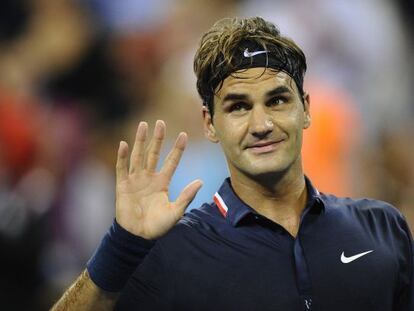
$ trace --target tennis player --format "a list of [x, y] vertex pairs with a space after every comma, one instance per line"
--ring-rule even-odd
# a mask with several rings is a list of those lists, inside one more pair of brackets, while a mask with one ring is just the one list
[[[307, 63], [304, 53], [292, 40], [281, 35], [276, 26], [258, 17], [224, 19], [219, 21], [202, 37], [194, 62], [198, 91], [203, 102], [203, 119], [206, 138], [215, 143], [220, 143], [227, 161], [230, 177], [224, 181], [211, 202], [184, 215], [184, 211], [202, 185], [200, 179], [190, 183], [174, 203], [169, 200], [168, 187], [186, 145], [187, 135], [180, 132], [173, 148], [165, 160], [161, 169], [156, 171], [166, 127], [163, 121], [156, 121], [151, 139], [147, 138], [149, 130], [146, 122], [139, 123], [131, 153], [126, 142], [120, 142], [116, 170], [116, 219], [84, 271], [57, 303], [53, 310], [271, 310], [290, 311], [308, 310], [337, 311], [406, 311], [413, 310], [413, 251], [412, 238], [404, 218], [395, 208], [384, 202], [366, 199], [355, 200], [320, 193], [304, 174], [301, 157], [302, 133], [311, 123], [309, 94], [302, 88]], [[206, 154], [206, 163], [214, 171], [214, 163], [210, 163]]]

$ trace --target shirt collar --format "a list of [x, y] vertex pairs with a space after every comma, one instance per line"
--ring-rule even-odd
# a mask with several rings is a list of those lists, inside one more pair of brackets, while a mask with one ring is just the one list
[[[234, 191], [231, 185], [230, 178], [226, 178], [223, 183], [219, 189], [215, 194], [213, 198], [220, 212], [226, 219], [231, 225], [236, 226], [245, 217], [250, 214], [258, 214], [255, 210], [241, 200]], [[323, 210], [325, 207], [320, 195], [319, 191], [314, 187], [309, 179], [305, 175], [305, 180], [308, 193], [308, 200], [305, 209], [308, 213], [311, 210], [316, 209]]]

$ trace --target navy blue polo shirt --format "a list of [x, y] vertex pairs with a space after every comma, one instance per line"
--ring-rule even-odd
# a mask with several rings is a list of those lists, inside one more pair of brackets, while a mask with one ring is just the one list
[[354, 200], [319, 193], [307, 179], [308, 201], [301, 219], [298, 235], [295, 239], [281, 226], [262, 216], [238, 198], [227, 179], [216, 194], [213, 203], [204, 205], [187, 213], [171, 231], [157, 241], [131, 277], [121, 294], [116, 306], [117, 310], [264, 310], [296, 311], [311, 310], [336, 311], [377, 311], [414, 310], [413, 297], [413, 253], [412, 238], [404, 218], [395, 208], [384, 202], [366, 199]]

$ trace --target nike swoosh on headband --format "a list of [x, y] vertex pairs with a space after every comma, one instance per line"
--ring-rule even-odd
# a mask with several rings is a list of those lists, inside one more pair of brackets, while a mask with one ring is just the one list
[[249, 53], [248, 49], [247, 47], [244, 51], [243, 56], [246, 57], [253, 57], [253, 56], [265, 53], [267, 53], [269, 52], [265, 50], [250, 52]]

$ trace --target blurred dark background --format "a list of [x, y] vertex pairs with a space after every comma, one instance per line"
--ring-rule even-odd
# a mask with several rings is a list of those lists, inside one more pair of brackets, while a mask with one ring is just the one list
[[190, 144], [171, 186], [171, 196], [175, 197], [182, 187], [195, 178], [203, 178], [205, 186], [189, 208], [196, 208], [204, 201], [209, 201], [227, 173], [225, 162], [218, 146], [210, 144], [203, 138], [200, 101], [197, 96], [192, 68], [192, 59], [200, 37], [217, 19], [227, 16], [245, 16], [260, 15], [277, 24], [283, 33], [293, 38], [304, 50], [308, 58], [308, 72], [305, 86], [311, 97], [312, 127], [305, 132], [304, 153], [305, 170], [320, 190], [347, 196], [368, 196], [388, 201], [400, 209], [414, 229], [414, 143], [414, 112], [412, 94], [414, 82], [414, 2], [410, 0], [313, 0], [309, 1], [289, 0], [211, 1], [203, 0], [3, 0], [0, 4], [0, 296], [2, 310], [47, 310], [82, 269], [114, 217], [114, 166], [119, 139], [131, 141], [139, 120], [148, 120], [153, 126], [155, 119], [165, 119], [168, 130], [167, 150], [179, 131], [188, 131]]

